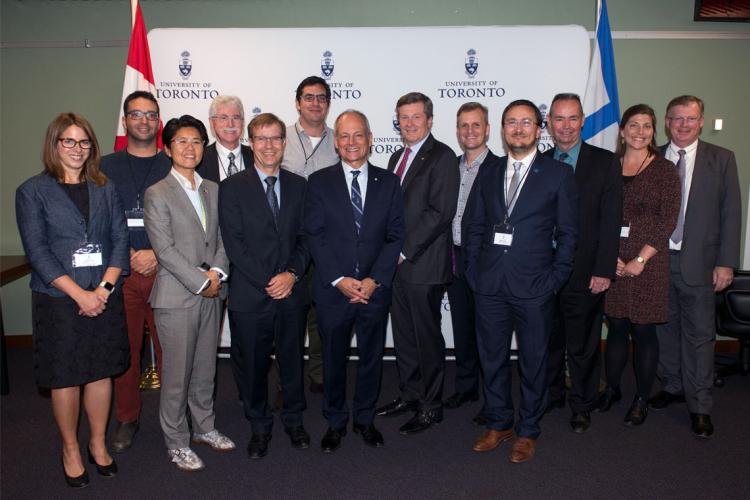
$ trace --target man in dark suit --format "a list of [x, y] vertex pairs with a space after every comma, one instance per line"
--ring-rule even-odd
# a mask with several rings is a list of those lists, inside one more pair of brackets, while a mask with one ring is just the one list
[[[510, 353], [511, 339], [515, 328], [518, 346], [521, 381], [521, 402], [518, 422], [515, 427], [516, 437], [509, 459], [517, 464], [533, 457], [547, 398], [546, 369], [547, 347], [552, 325], [555, 296], [569, 278], [576, 246], [578, 199], [573, 172], [569, 166], [537, 153], [537, 145], [541, 132], [541, 113], [531, 101], [519, 100], [509, 104], [502, 114], [502, 135], [508, 156], [501, 158], [499, 165], [481, 169], [466, 213], [467, 223], [463, 244], [467, 280], [475, 295], [478, 347], [485, 383], [487, 430], [474, 444], [474, 451], [485, 452], [512, 438], [514, 418]], [[553, 238], [557, 249], [553, 250]]]
[[557, 94], [552, 101], [547, 119], [548, 128], [555, 141], [555, 147], [544, 154], [573, 167], [579, 195], [579, 235], [571, 277], [557, 296], [555, 320], [549, 347], [548, 371], [549, 397], [548, 409], [565, 406], [565, 375], [566, 353], [571, 382], [571, 388], [568, 400], [572, 413], [570, 424], [572, 430], [577, 433], [585, 432], [590, 424], [590, 413], [597, 404], [600, 374], [600, 348], [603, 296], [615, 275], [622, 214], [622, 186], [620, 165], [613, 153], [580, 141], [584, 118], [581, 102], [578, 94]]
[[228, 177], [244, 170], [253, 164], [252, 151], [249, 146], [239, 144], [244, 130], [244, 110], [242, 102], [238, 97], [229, 95], [220, 95], [213, 100], [209, 109], [209, 117], [211, 130], [217, 141], [206, 147], [201, 165], [195, 171], [204, 178], [219, 183]]
[[661, 148], [666, 158], [674, 162], [682, 181], [682, 203], [677, 225], [670, 239], [670, 285], [668, 323], [657, 327], [659, 346], [658, 375], [662, 383], [662, 391], [649, 402], [653, 409], [662, 410], [673, 403], [686, 401], [690, 415], [692, 432], [696, 437], [707, 438], [713, 436], [714, 428], [711, 420], [715, 333], [715, 294], [731, 284], [734, 270], [739, 264], [741, 224], [741, 201], [736, 160], [733, 151], [699, 140], [704, 121], [704, 102], [697, 97], [684, 94], [671, 100], [666, 109], [666, 127], [671, 142]]
[[228, 305], [234, 358], [236, 352], [239, 359], [239, 390], [246, 416], [251, 422], [252, 436], [247, 448], [250, 458], [257, 459], [266, 455], [273, 422], [267, 403], [267, 377], [269, 358], [274, 346], [279, 366], [284, 398], [281, 419], [294, 448], [308, 448], [310, 439], [303, 426], [302, 413], [306, 406], [303, 383], [303, 344], [306, 316], [309, 300], [306, 283], [299, 279], [304, 276], [309, 260], [302, 230], [302, 214], [306, 181], [299, 176], [280, 169], [285, 143], [285, 125], [274, 114], [264, 113], [255, 117], [248, 126], [248, 134], [253, 144], [255, 165], [220, 183], [220, 228], [231, 267], [231, 279]]
[[434, 139], [430, 132], [433, 119], [432, 101], [424, 94], [413, 92], [400, 97], [396, 109], [401, 134], [405, 147], [391, 156], [388, 169], [400, 178], [404, 197], [406, 236], [394, 282], [391, 315], [395, 348], [400, 381], [400, 397], [376, 411], [378, 415], [389, 416], [415, 410], [414, 416], [399, 429], [402, 434], [411, 434], [425, 430], [442, 420], [442, 398], [444, 375], [445, 344], [441, 330], [441, 302], [451, 278], [451, 224], [455, 214], [459, 183], [459, 174], [454, 153], [448, 146]]
[[324, 371], [324, 391], [323, 414], [330, 425], [321, 443], [323, 452], [332, 452], [340, 446], [341, 437], [345, 435], [349, 413], [346, 403], [346, 369], [352, 329], [356, 331], [359, 358], [353, 408], [353, 431], [362, 435], [366, 444], [376, 447], [384, 446], [383, 436], [373, 425], [382, 372], [382, 360], [391, 294], [391, 286], [404, 238], [403, 200], [398, 177], [368, 163], [372, 138], [368, 120], [361, 112], [350, 110], [340, 114], [335, 123], [335, 142], [342, 161], [309, 176], [305, 205], [304, 228], [315, 265], [313, 289], [323, 349]]

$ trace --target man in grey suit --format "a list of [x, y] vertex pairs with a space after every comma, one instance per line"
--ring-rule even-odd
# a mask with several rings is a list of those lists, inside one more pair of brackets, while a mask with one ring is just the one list
[[733, 270], [739, 263], [741, 220], [741, 201], [736, 160], [732, 151], [699, 140], [704, 121], [704, 102], [697, 97], [684, 94], [671, 100], [666, 109], [666, 127], [671, 142], [661, 148], [665, 157], [675, 163], [682, 181], [682, 204], [676, 228], [670, 239], [670, 257], [671, 267], [668, 323], [657, 328], [659, 347], [658, 375], [662, 383], [662, 391], [649, 402], [653, 409], [661, 410], [674, 403], [686, 402], [690, 413], [692, 433], [697, 437], [708, 438], [715, 431], [711, 420], [715, 333], [714, 310], [716, 293], [729, 286], [733, 278]]

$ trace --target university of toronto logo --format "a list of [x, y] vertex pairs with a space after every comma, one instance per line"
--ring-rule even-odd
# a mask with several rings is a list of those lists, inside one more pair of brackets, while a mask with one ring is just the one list
[[186, 50], [181, 53], [180, 62], [178, 66], [180, 74], [183, 80], [187, 80], [190, 76], [192, 69], [192, 64], [190, 58], [190, 53]]
[[331, 51], [326, 50], [323, 54], [321, 61], [321, 69], [322, 75], [324, 79], [328, 80], [332, 77], [334, 70], [334, 62], [333, 55]]
[[467, 52], [467, 56], [464, 63], [466, 75], [471, 79], [475, 77], [478, 71], [479, 63], [478, 58], [476, 55], [476, 50], [470, 48]]

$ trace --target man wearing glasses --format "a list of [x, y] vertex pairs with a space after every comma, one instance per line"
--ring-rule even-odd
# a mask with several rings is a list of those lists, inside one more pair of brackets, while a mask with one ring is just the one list
[[242, 102], [238, 97], [229, 95], [220, 95], [213, 100], [209, 109], [209, 116], [211, 131], [217, 141], [206, 147], [202, 163], [196, 170], [201, 177], [219, 183], [223, 180], [245, 169], [247, 165], [252, 165], [252, 152], [250, 147], [240, 143], [244, 128], [244, 110]]
[[171, 169], [171, 160], [157, 148], [157, 135], [159, 128], [159, 104], [150, 92], [136, 91], [127, 96], [123, 106], [124, 110], [123, 125], [127, 134], [127, 148], [102, 157], [101, 169], [108, 178], [112, 179], [124, 207], [128, 225], [130, 242], [130, 274], [123, 279], [123, 294], [131, 355], [130, 368], [114, 380], [115, 394], [115, 413], [117, 424], [111, 444], [113, 452], [121, 452], [129, 448], [138, 429], [141, 404], [139, 387], [141, 368], [140, 363], [143, 344], [144, 321], [148, 324], [156, 353], [158, 369], [161, 373], [161, 350], [151, 308], [148, 301], [156, 274], [157, 261], [143, 223], [143, 207], [145, 190], [165, 177]]
[[[299, 114], [299, 120], [286, 128], [287, 141], [282, 164], [282, 168], [299, 175], [307, 179], [312, 173], [337, 163], [339, 159], [334, 146], [334, 137], [333, 130], [325, 124], [331, 100], [331, 91], [327, 81], [317, 76], [309, 76], [300, 82], [296, 90], [295, 106]], [[308, 352], [309, 357], [308, 372], [310, 392], [323, 393], [323, 364], [320, 338], [314, 309], [310, 308], [307, 325], [307, 332], [309, 341]], [[307, 276], [310, 281], [312, 274], [312, 267]]]

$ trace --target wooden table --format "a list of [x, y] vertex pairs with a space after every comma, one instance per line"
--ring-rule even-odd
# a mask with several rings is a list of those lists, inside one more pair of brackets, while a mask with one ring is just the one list
[[[0, 286], [4, 286], [22, 277], [31, 272], [31, 267], [24, 255], [12, 255], [8, 256], [0, 256]], [[0, 394], [4, 395], [9, 393], [9, 381], [7, 365], [6, 346], [4, 331], [4, 325], [2, 317], [2, 308], [0, 303], [0, 329], [2, 334], [0, 342]]]

